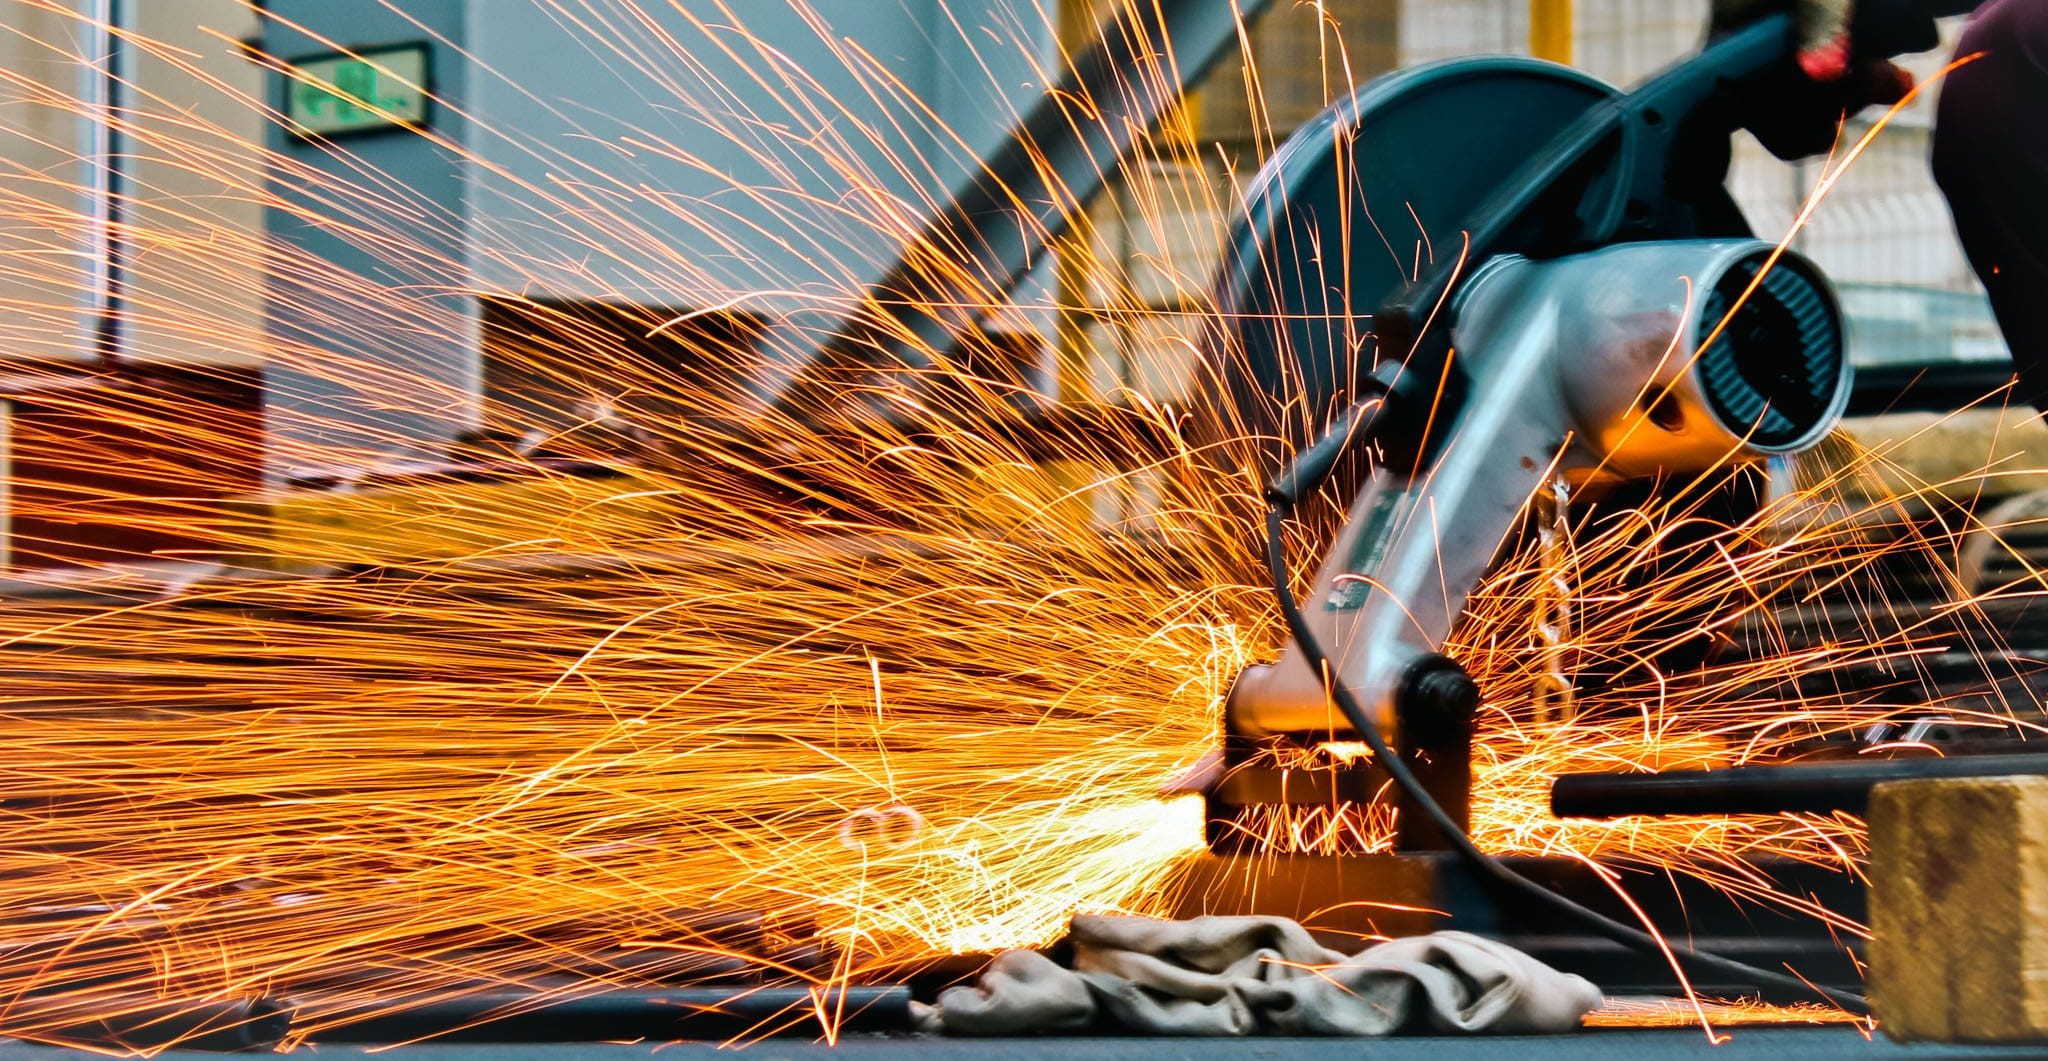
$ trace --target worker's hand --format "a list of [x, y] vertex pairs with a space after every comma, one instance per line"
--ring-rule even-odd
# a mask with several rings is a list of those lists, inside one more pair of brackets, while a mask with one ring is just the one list
[[1835, 81], [1849, 73], [1851, 0], [1713, 0], [1709, 33], [1717, 35], [1731, 31], [1760, 17], [1789, 9], [1794, 15], [1801, 68], [1815, 81]]
[[[1852, 33], [1856, 13], [1852, 0], [1713, 0], [1709, 30], [1711, 37], [1731, 32], [1747, 23], [1777, 13], [1790, 12], [1794, 18], [1799, 70], [1804, 73], [1804, 87], [1788, 84], [1746, 123], [1759, 140], [1781, 158], [1791, 159], [1824, 152], [1833, 143], [1840, 119], [1872, 105], [1888, 106], [1901, 100], [1915, 85], [1911, 73], [1884, 59], [1856, 60]], [[1793, 82], [1802, 79], [1787, 71]]]

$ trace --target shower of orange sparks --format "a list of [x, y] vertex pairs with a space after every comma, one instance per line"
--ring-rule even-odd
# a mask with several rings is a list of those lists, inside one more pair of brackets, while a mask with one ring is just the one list
[[[1212, 746], [1220, 699], [1240, 667], [1272, 652], [1278, 630], [1242, 538], [1258, 494], [1238, 452], [1177, 442], [1186, 410], [1135, 391], [1099, 435], [1014, 442], [983, 428], [1019, 386], [952, 368], [868, 373], [850, 387], [922, 426], [822, 409], [814, 419], [765, 414], [738, 390], [661, 375], [595, 332], [579, 348], [534, 349], [522, 371], [595, 404], [651, 397], [698, 414], [687, 426], [643, 420], [635, 457], [592, 479], [522, 456], [517, 487], [440, 493], [402, 510], [373, 490], [358, 498], [357, 520], [387, 511], [394, 527], [340, 534], [275, 514], [155, 499], [237, 573], [154, 600], [0, 606], [9, 680], [0, 719], [0, 903], [14, 960], [0, 966], [0, 1031], [42, 1039], [109, 1005], [108, 978], [143, 1000], [303, 995], [298, 1034], [493, 983], [564, 992], [734, 968], [816, 986], [815, 1006], [831, 1027], [837, 986], [934, 956], [1048, 941], [1075, 909], [1170, 911], [1174, 866], [1201, 846], [1200, 802], [1154, 795]], [[1530, 615], [1557, 558], [1520, 551], [1479, 590], [1452, 649], [1487, 690], [1473, 813], [1482, 845], [1686, 872], [1859, 934], [1860, 924], [1772, 886], [1744, 858], [1772, 854], [1859, 871], [1861, 823], [1840, 816], [1559, 823], [1545, 806], [1548, 778], [1568, 770], [1716, 766], [1758, 760], [1931, 706], [1923, 685], [1815, 700], [1796, 680], [1964, 647], [1992, 661], [2000, 637], [1980, 598], [1953, 586], [1944, 626], [1858, 599], [1844, 628], [1791, 638], [1787, 609], [1886, 563], [1946, 576], [1944, 536], [1907, 519], [1912, 501], [1959, 485], [1878, 486], [1888, 454], [1840, 445], [1809, 483], [1738, 519], [1716, 516], [1711, 489], [1585, 518], [1569, 548], [1575, 657], [1611, 675], [1564, 719], [1536, 719], [1527, 693], [1541, 653]], [[243, 146], [197, 118], [138, 108], [107, 116], [138, 153], [174, 156], [235, 193], [299, 215], [390, 263], [394, 275], [443, 275], [425, 237], [445, 225], [374, 171], [343, 181]], [[778, 154], [756, 153], [777, 184], [730, 189], [787, 214], [793, 200], [825, 222], [802, 239], [902, 243], [934, 205], [881, 190], [929, 184], [927, 160], [884, 154], [897, 173], [869, 173], [849, 145], [888, 146], [729, 10], [728, 51], [757, 91], [817, 123], [778, 134], [853, 190], [841, 203], [809, 197]], [[731, 215], [586, 169], [528, 193], [559, 213], [540, 219], [685, 305], [739, 304], [704, 267], [677, 259], [610, 201], [629, 201], [711, 234]], [[258, 260], [349, 308], [336, 336], [375, 350], [456, 327], [452, 313], [299, 252], [218, 226], [198, 210], [119, 237], [221, 263]], [[442, 385], [302, 339], [263, 335], [207, 310], [209, 275], [190, 276], [191, 297], [131, 300], [127, 319], [214, 341], [335, 385], [341, 404], [459, 403]], [[611, 59], [710, 120], [693, 59], [629, 1], [540, 0]], [[1246, 819], [1275, 851], [1375, 850], [1391, 836], [1390, 811], [1369, 806]], [[1192, 145], [1163, 136], [1131, 168], [1135, 224], [1170, 235], [1180, 216], [1233, 212], [1234, 189], [1192, 204], [1141, 179], [1146, 163], [1191, 161]], [[799, 4], [812, 30], [882, 104], [932, 118], [884, 68]], [[170, 397], [143, 394], [111, 413], [136, 428], [204, 445], [217, 432]], [[304, 466], [363, 466], [395, 443], [339, 426], [334, 441], [280, 443]], [[0, 185], [0, 216], [60, 235], [82, 221]], [[118, 523], [123, 496], [72, 493], [43, 517]], [[1667, 674], [1658, 661], [1709, 641], [1751, 651]], [[118, 466], [134, 458], [82, 438], [76, 464]], [[764, 916], [742, 943], [711, 923], [729, 910]], [[799, 291], [820, 307], [856, 310], [854, 276], [839, 291]], [[277, 195], [265, 176], [320, 188], [320, 208]], [[960, 273], [947, 289], [985, 293], [968, 308], [1002, 308], [985, 279]], [[649, 134], [625, 146], [692, 164], [688, 150]], [[128, 43], [203, 76], [187, 56], [132, 34]], [[1975, 712], [1987, 729], [2022, 726], [2008, 710]], [[517, 262], [540, 281], [561, 263]], [[1095, 468], [1081, 487], [1054, 468]]]

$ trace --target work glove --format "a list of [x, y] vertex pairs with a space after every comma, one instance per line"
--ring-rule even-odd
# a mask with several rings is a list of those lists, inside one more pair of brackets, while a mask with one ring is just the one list
[[1758, 18], [1789, 11], [1794, 19], [1798, 69], [1804, 76], [1793, 76], [1780, 92], [1770, 92], [1746, 124], [1759, 140], [1778, 157], [1789, 160], [1826, 152], [1833, 144], [1841, 119], [1873, 105], [1889, 106], [1901, 100], [1915, 85], [1911, 73], [1884, 59], [1857, 59], [1855, 46], [1856, 12], [1853, 0], [1713, 0], [1709, 29], [1710, 38], [1729, 33]]
[[1732, 31], [1760, 17], [1790, 9], [1794, 17], [1799, 64], [1808, 77], [1817, 82], [1833, 81], [1846, 75], [1849, 69], [1851, 0], [1713, 0], [1709, 34], [1716, 36]]

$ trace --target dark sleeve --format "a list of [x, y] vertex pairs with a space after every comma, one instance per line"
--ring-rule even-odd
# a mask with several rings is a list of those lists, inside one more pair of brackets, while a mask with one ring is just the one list
[[1933, 151], [1934, 176], [1949, 201], [1965, 254], [1984, 284], [2020, 377], [2020, 398], [2048, 412], [2048, 101], [2048, 0], [1993, 0], [1980, 8], [1958, 44], [1957, 57], [1980, 56], [1950, 74], [1941, 89]]

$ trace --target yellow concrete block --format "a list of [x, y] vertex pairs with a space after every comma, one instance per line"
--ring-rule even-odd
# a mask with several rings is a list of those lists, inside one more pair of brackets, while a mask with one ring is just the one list
[[1910, 1041], [2014, 1042], [2048, 1040], [2048, 777], [1910, 781], [1879, 785], [1869, 807], [1872, 941], [1869, 948], [1871, 997], [1880, 1027], [1893, 1038]]
[[580, 478], [535, 476], [483, 482], [435, 481], [348, 491], [297, 491], [269, 499], [270, 552], [281, 566], [379, 564], [503, 555], [506, 550], [570, 552], [611, 547], [660, 538], [686, 500], [675, 496], [673, 486], [631, 477]]

